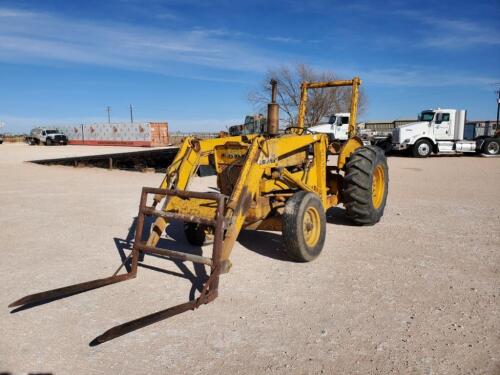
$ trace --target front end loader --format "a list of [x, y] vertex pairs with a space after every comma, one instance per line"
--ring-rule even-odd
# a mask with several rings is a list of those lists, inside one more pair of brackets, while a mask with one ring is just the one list
[[[279, 130], [279, 107], [276, 102], [277, 82], [272, 80], [272, 99], [268, 106], [267, 134], [225, 137], [205, 140], [188, 137], [182, 143], [159, 188], [143, 187], [141, 196], [133, 249], [126, 261], [130, 263], [129, 272], [119, 274], [124, 264], [110, 277], [27, 296], [13, 303], [8, 307], [23, 306], [27, 307], [136, 277], [140, 254], [156, 254], [167, 258], [198, 263], [210, 267], [210, 272], [198, 297], [190, 301], [114, 327], [93, 340], [92, 344], [99, 344], [137, 329], [210, 302], [218, 296], [219, 276], [231, 270], [231, 252], [241, 230], [261, 230], [282, 231], [285, 250], [293, 260], [300, 262], [311, 261], [320, 255], [324, 245], [326, 233], [326, 210], [342, 203], [345, 207], [347, 216], [357, 225], [370, 225], [379, 221], [384, 211], [388, 189], [388, 167], [383, 151], [377, 147], [365, 146], [356, 134], [356, 118], [360, 80], [357, 76], [351, 80], [323, 82], [302, 82], [297, 126], [287, 128], [283, 135]], [[326, 135], [308, 133], [303, 123], [307, 110], [308, 90], [342, 86], [349, 86], [352, 90], [348, 141], [342, 145], [329, 143]], [[187, 241], [198, 247], [212, 241], [211, 257], [196, 255], [158, 247], [158, 242], [171, 221], [182, 221]], [[210, 166], [216, 172], [218, 192], [195, 192], [189, 190], [189, 184], [201, 166]], [[146, 216], [156, 217], [147, 239], [142, 237]], [[329, 162], [328, 155], [337, 155], [336, 163]]]

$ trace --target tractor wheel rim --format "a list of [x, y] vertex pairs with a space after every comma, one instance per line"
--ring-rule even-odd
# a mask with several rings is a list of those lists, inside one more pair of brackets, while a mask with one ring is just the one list
[[318, 242], [320, 235], [320, 217], [319, 213], [315, 207], [309, 207], [306, 211], [304, 216], [303, 225], [303, 233], [306, 244], [310, 247], [313, 247]]
[[493, 154], [497, 154], [499, 150], [500, 147], [498, 143], [494, 142], [490, 142], [492, 143], [489, 143], [487, 149], [488, 153]]
[[420, 155], [427, 155], [430, 149], [428, 145], [426, 143], [422, 143], [422, 144], [418, 146], [418, 151]]
[[385, 174], [382, 165], [377, 165], [375, 169], [373, 174], [372, 187], [372, 201], [374, 208], [378, 209], [381, 206], [384, 195], [385, 189]]

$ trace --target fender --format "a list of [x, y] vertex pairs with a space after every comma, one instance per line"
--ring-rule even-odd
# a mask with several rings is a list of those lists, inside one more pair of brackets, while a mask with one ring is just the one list
[[438, 147], [437, 142], [433, 139], [427, 136], [422, 136], [416, 139], [411, 143], [409, 145], [413, 146], [419, 141], [424, 139], [430, 142], [432, 146], [432, 151], [435, 153], [439, 152], [438, 151]]

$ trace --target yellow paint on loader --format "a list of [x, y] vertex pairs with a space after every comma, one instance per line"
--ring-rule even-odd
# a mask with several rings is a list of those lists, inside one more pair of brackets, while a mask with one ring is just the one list
[[[259, 135], [237, 136], [205, 140], [186, 138], [181, 146], [178, 154], [169, 168], [161, 185], [162, 189], [187, 190], [191, 177], [197, 172], [199, 165], [211, 165], [217, 173], [220, 191], [228, 195], [224, 214], [227, 225], [222, 246], [221, 261], [223, 273], [230, 269], [230, 255], [235, 242], [242, 228], [255, 229], [269, 227], [280, 227], [279, 220], [288, 199], [296, 192], [303, 191], [318, 195], [324, 211], [342, 202], [342, 175], [338, 173], [343, 171], [350, 155], [364, 145], [356, 135], [356, 118], [360, 80], [357, 76], [351, 80], [324, 82], [304, 82], [301, 86], [301, 102], [299, 108], [297, 127], [293, 128], [281, 135]], [[349, 132], [349, 139], [338, 152], [338, 162], [336, 172], [327, 166], [327, 154], [335, 148], [329, 147], [327, 136], [323, 134], [308, 134], [303, 131], [309, 89], [350, 86], [352, 90]], [[216, 206], [204, 205], [202, 200], [185, 200], [174, 197], [165, 197], [161, 210], [213, 218], [216, 213]], [[305, 211], [302, 234], [306, 244], [314, 244], [320, 239], [318, 228], [320, 217], [313, 207]], [[168, 224], [165, 218], [159, 217], [154, 224], [153, 229], [147, 243], [154, 247]], [[384, 175], [377, 172], [373, 185], [373, 193], [374, 205], [381, 204], [385, 193], [382, 188]]]

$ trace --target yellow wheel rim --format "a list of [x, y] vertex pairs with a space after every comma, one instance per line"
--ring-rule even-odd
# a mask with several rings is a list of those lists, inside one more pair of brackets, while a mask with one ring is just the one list
[[320, 217], [319, 213], [316, 208], [310, 207], [306, 210], [303, 222], [303, 230], [304, 238], [306, 243], [309, 247], [313, 247], [318, 241], [320, 237]]
[[374, 208], [378, 208], [381, 206], [384, 195], [385, 189], [385, 174], [382, 165], [377, 165], [374, 172], [373, 176], [372, 185], [372, 201]]

